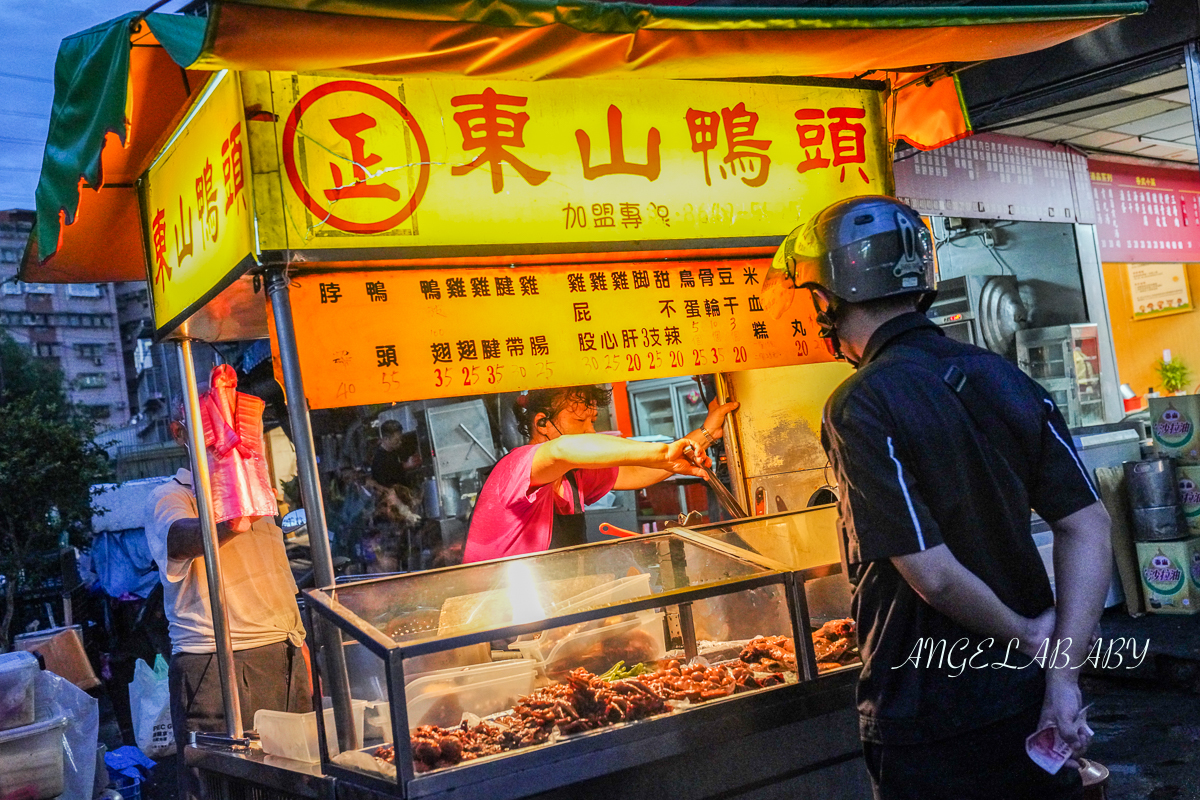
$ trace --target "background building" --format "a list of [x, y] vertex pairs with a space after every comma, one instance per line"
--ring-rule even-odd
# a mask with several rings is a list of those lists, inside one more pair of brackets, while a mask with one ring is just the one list
[[131, 415], [125, 367], [117, 324], [117, 306], [113, 284], [46, 284], [20, 282], [16, 277], [18, 266], [34, 221], [34, 211], [19, 209], [0, 211], [0, 328], [19, 343], [28, 346], [36, 357], [50, 362], [64, 375], [64, 387], [71, 401], [83, 407], [105, 427], [124, 425]]

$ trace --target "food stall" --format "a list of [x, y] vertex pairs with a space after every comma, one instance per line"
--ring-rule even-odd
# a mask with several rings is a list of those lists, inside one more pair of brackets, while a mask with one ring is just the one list
[[1142, 3], [1031, 8], [677, 9], [596, 3], [437, 4], [263, 0], [209, 3], [208, 16], [131, 15], [64, 41], [34, 237], [21, 277], [41, 281], [147, 280], [158, 340], [178, 340], [191, 422], [199, 415], [191, 342], [269, 338], [287, 403], [319, 589], [306, 592], [316, 693], [331, 709], [315, 716], [320, 766], [262, 754], [238, 723], [202, 439], [193, 439], [205, 550], [229, 727], [225, 736], [202, 737], [183, 754], [215, 795], [251, 787], [263, 797], [448, 796], [468, 791], [507, 797], [645, 794], [668, 781], [682, 797], [747, 796], [764, 790], [852, 797], [864, 792], [853, 705], [854, 651], [831, 507], [767, 514], [805, 505], [782, 497], [808, 488], [824, 463], [777, 446], [816, 419], [749, 413], [730, 430], [733, 491], [758, 517], [441, 570], [335, 584], [308, 410], [701, 373], [720, 373], [723, 394], [747, 400], [794, 376], [816, 409], [839, 373], [819, 370], [829, 361], [808, 307], [766, 274], [780, 238], [832, 201], [861, 194], [892, 192], [891, 150], [899, 137], [928, 148], [968, 133], [952, 65], [1046, 47], [1142, 9]]

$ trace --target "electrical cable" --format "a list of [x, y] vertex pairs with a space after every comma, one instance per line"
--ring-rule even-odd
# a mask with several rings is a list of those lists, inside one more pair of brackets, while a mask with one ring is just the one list
[[0, 77], [40, 83], [53, 84], [53, 79], [47, 78], [0, 71]]
[[1016, 278], [1014, 269], [1003, 260], [995, 250], [993, 245], [989, 245], [984, 241], [984, 246], [1000, 266], [1003, 274], [1004, 270], [1007, 269], [1009, 274]]
[[902, 161], [910, 159], [927, 151], [922, 150], [914, 147], [911, 153], [906, 153], [901, 156], [897, 156], [893, 158], [893, 163], [898, 163]]

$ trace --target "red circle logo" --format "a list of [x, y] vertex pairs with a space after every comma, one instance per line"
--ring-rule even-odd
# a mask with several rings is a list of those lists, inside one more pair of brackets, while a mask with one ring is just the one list
[[[282, 146], [283, 163], [291, 186], [308, 210], [322, 222], [347, 233], [371, 234], [389, 231], [413, 215], [427, 188], [430, 172], [430, 157], [427, 142], [418, 124], [403, 103], [378, 86], [357, 81], [339, 80], [320, 85], [302, 96], [285, 122]], [[366, 96], [355, 98], [351, 108], [361, 108], [357, 112], [335, 117], [326, 117], [319, 111], [308, 116], [309, 130], [302, 124], [306, 115], [325, 98], [338, 94]], [[410, 189], [402, 178], [412, 165], [420, 168], [415, 185]], [[406, 158], [405, 133], [416, 146], [417, 164]], [[298, 151], [303, 143], [306, 152], [301, 158]]]

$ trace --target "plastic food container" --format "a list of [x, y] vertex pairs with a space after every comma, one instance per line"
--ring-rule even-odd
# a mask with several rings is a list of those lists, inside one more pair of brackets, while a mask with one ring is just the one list
[[385, 744], [389, 744], [394, 741], [390, 716], [390, 703], [383, 701], [368, 703], [365, 713], [364, 724], [364, 744], [380, 741]]
[[0, 732], [0, 797], [11, 797], [23, 800], [43, 800], [56, 797], [64, 791], [64, 755], [63, 730], [67, 723], [66, 717], [60, 716], [48, 720]]
[[547, 652], [543, 652], [542, 640], [515, 643], [511, 646], [521, 651], [524, 657], [541, 663], [547, 677], [554, 681], [562, 680], [573, 668], [582, 667], [596, 674], [603, 674], [619, 660], [631, 664], [662, 658], [666, 652], [663, 628], [663, 614], [659, 612], [639, 612], [634, 618], [574, 632], [555, 642]]
[[517, 660], [509, 663], [522, 665], [519, 669], [506, 671], [493, 670], [494, 677], [457, 683], [451, 679], [442, 683], [425, 683], [419, 695], [414, 695], [408, 686], [407, 714], [410, 728], [426, 725], [449, 727], [459, 724], [465, 712], [482, 717], [512, 708], [520, 697], [532, 693], [536, 666], [531, 661]]
[[648, 597], [652, 594], [650, 582], [651, 577], [649, 573], [639, 573], [639, 574], [618, 579], [567, 599], [557, 613], [565, 613]]
[[406, 677], [406, 695], [410, 700], [423, 693], [433, 686], [441, 685], [443, 689], [450, 685], [459, 686], [532, 672], [532, 665], [527, 661], [519, 659], [493, 662], [421, 673]]
[[[320, 761], [316, 712], [296, 713], [260, 709], [255, 713], [254, 722], [264, 754], [315, 764]], [[325, 728], [328, 738], [327, 743], [331, 757], [340, 752], [335, 732], [335, 721], [332, 706], [324, 709]], [[368, 701], [354, 699], [352, 703], [352, 715], [361, 741], [364, 728], [364, 716]]]
[[39, 668], [38, 660], [33, 654], [21, 651], [0, 655], [0, 730], [4, 730], [31, 725], [35, 720], [34, 681]]

